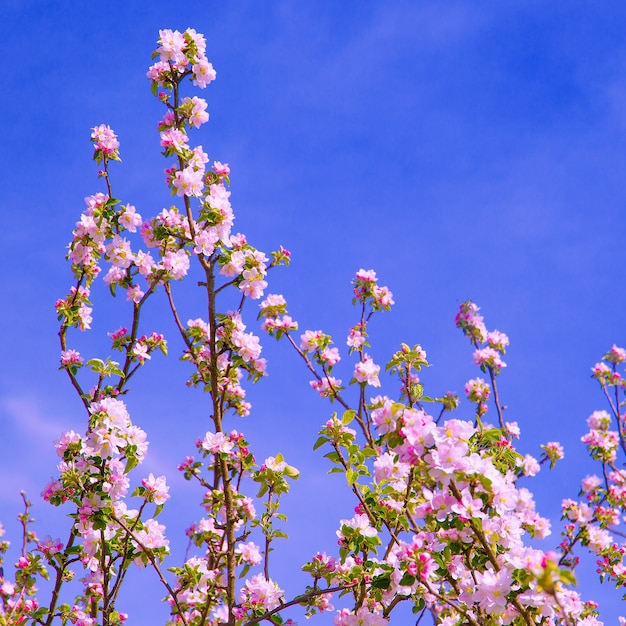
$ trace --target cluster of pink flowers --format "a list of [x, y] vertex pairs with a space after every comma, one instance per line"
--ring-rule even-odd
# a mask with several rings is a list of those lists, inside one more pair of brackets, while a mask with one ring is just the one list
[[[202, 34], [187, 31], [160, 30], [155, 62], [148, 72], [154, 92], [167, 109], [158, 126], [164, 156], [172, 161], [165, 171], [167, 187], [183, 208], [172, 206], [145, 221], [133, 206], [114, 199], [108, 170], [111, 162], [120, 160], [118, 136], [105, 124], [92, 129], [94, 155], [107, 190], [88, 197], [67, 252], [76, 284], [55, 304], [60, 323], [61, 365], [87, 412], [85, 432], [65, 431], [55, 445], [59, 458], [58, 473], [41, 494], [51, 505], [72, 505], [70, 538], [66, 543], [48, 536], [39, 541], [29, 529], [28, 502], [23, 516], [24, 548], [15, 566], [14, 582], [0, 568], [0, 623], [124, 624], [128, 615], [113, 609], [126, 571], [131, 566], [154, 568], [167, 593], [172, 626], [190, 626], [270, 622], [290, 624], [278, 614], [295, 603], [304, 606], [307, 616], [332, 611], [335, 595], [345, 605], [334, 613], [335, 626], [385, 626], [400, 603], [409, 602], [417, 613], [429, 612], [439, 625], [570, 624], [599, 625], [596, 606], [571, 589], [578, 545], [584, 546], [596, 556], [599, 572], [620, 587], [626, 584], [626, 544], [620, 541], [626, 504], [626, 473], [616, 459], [625, 450], [624, 379], [616, 367], [626, 362], [626, 350], [615, 345], [592, 370], [609, 402], [610, 411], [594, 411], [582, 440], [603, 471], [583, 479], [581, 502], [567, 498], [562, 504], [564, 527], [558, 553], [543, 549], [534, 541], [550, 536], [552, 524], [537, 512], [531, 492], [517, 481], [536, 475], [544, 463], [553, 466], [564, 454], [559, 442], [546, 442], [539, 460], [515, 450], [519, 424], [504, 421], [496, 383], [510, 339], [502, 331], [488, 331], [475, 303], [462, 303], [455, 322], [474, 345], [474, 362], [490, 379], [473, 378], [464, 386], [468, 400], [476, 405], [473, 419], [443, 416], [459, 408], [459, 398], [449, 391], [434, 399], [425, 395], [419, 372], [429, 365], [423, 346], [402, 344], [383, 370], [400, 378], [398, 399], [382, 394], [366, 400], [367, 387], [382, 387], [381, 368], [368, 353], [368, 325], [374, 313], [391, 310], [393, 293], [379, 284], [375, 271], [359, 269], [353, 280], [353, 300], [359, 315], [347, 334], [347, 349], [355, 360], [347, 390], [333, 373], [345, 366], [339, 349], [323, 330], [307, 330], [294, 340], [298, 324], [289, 316], [283, 295], [264, 295], [270, 268], [289, 264], [290, 253], [282, 248], [268, 256], [250, 245], [242, 233], [233, 234], [234, 215], [230, 200], [230, 169], [191, 144], [188, 133], [209, 120], [205, 99], [180, 94], [185, 79], [202, 88], [216, 78]], [[338, 521], [336, 558], [320, 552], [302, 567], [314, 581], [291, 601], [269, 573], [274, 541], [285, 536], [280, 501], [300, 474], [279, 452], [258, 464], [243, 433], [227, 428], [227, 419], [251, 413], [243, 380], [259, 381], [267, 370], [259, 337], [247, 329], [242, 312], [246, 299], [260, 300], [261, 327], [271, 336], [288, 340], [313, 376], [312, 389], [343, 408], [324, 423], [314, 448], [326, 447], [332, 472], [343, 473], [354, 502], [354, 515]], [[157, 517], [171, 497], [166, 477], [148, 473], [131, 492], [134, 468], [144, 460], [148, 449], [147, 434], [133, 423], [122, 399], [134, 374], [159, 350], [166, 355], [168, 345], [161, 333], [140, 331], [144, 306], [157, 290], [164, 292], [183, 345], [183, 359], [192, 370], [187, 383], [209, 393], [212, 425], [196, 442], [197, 458], [187, 456], [178, 469], [199, 488], [202, 517], [188, 528], [190, 551], [181, 567], [171, 567], [171, 583], [159, 567], [169, 552], [169, 541]], [[92, 319], [91, 289], [99, 274], [110, 291], [123, 290], [131, 319], [108, 336], [121, 361], [88, 359], [66, 345], [69, 329], [89, 330]], [[169, 283], [189, 276], [193, 263], [200, 272], [205, 317], [181, 317]], [[36, 581], [51, 571], [56, 579], [50, 606], [38, 606]], [[82, 569], [80, 593], [72, 602], [61, 602], [60, 591]], [[495, 402], [499, 426], [484, 423], [489, 397]], [[0, 540], [0, 563], [9, 543]], [[437, 415], [428, 411], [433, 402], [441, 405]], [[133, 240], [138, 238], [149, 251], [138, 249]], [[254, 497], [245, 492], [252, 484], [258, 491]], [[222, 292], [231, 293], [222, 307]]]
[[175, 73], [182, 74], [186, 72], [190, 65], [193, 78], [193, 84], [201, 88], [205, 87], [216, 78], [216, 73], [212, 65], [206, 57], [206, 43], [204, 37], [192, 29], [187, 29], [184, 33], [165, 29], [159, 31], [158, 47], [156, 51], [159, 56], [159, 61], [149, 68], [147, 75], [154, 83], [160, 86], [170, 86], [175, 80]]
[[[562, 535], [561, 552], [561, 561], [575, 567], [580, 561], [575, 549], [579, 546], [584, 547], [596, 557], [598, 572], [603, 580], [612, 581], [618, 588], [626, 585], [626, 544], [623, 540], [626, 508], [626, 473], [623, 468], [623, 462], [618, 463], [618, 455], [623, 457], [626, 452], [624, 401], [623, 396], [625, 388], [624, 378], [616, 367], [626, 362], [626, 350], [614, 345], [592, 369], [592, 375], [599, 383], [608, 402], [608, 410], [595, 410], [586, 421], [590, 431], [581, 437], [591, 457], [601, 465], [601, 476], [589, 475], [582, 480], [581, 501], [565, 498], [562, 503], [563, 518], [565, 525]], [[626, 623], [621, 617], [619, 623]]]
[[[479, 406], [475, 423], [453, 418], [440, 424], [421, 407], [421, 384], [416, 372], [428, 364], [423, 348], [403, 345], [386, 367], [400, 376], [404, 403], [379, 395], [362, 409], [347, 409], [342, 419], [333, 418], [322, 428], [317, 445], [330, 445], [333, 451], [326, 455], [336, 467], [343, 469], [358, 501], [354, 518], [342, 520], [338, 531], [340, 558], [337, 562], [318, 555], [304, 567], [318, 581], [323, 580], [336, 587], [349, 586], [364, 577], [373, 583], [352, 609], [340, 609], [335, 618], [335, 624], [385, 624], [400, 596], [432, 612], [439, 624], [491, 624], [536, 622], [598, 624], [594, 603], [584, 603], [568, 585], [572, 580], [568, 570], [553, 555], [525, 542], [525, 536], [544, 538], [550, 534], [550, 522], [537, 513], [529, 490], [517, 485], [518, 477], [536, 475], [541, 464], [531, 456], [516, 453], [511, 442], [521, 431], [514, 421], [497, 428], [481, 422], [487, 400], [494, 391], [497, 362], [482, 363], [492, 374], [491, 385], [478, 377], [465, 386], [469, 400]], [[509, 341], [505, 334], [494, 331], [489, 334], [475, 304], [465, 302], [456, 321], [476, 346], [502, 355]], [[315, 350], [325, 336], [322, 330], [303, 334], [300, 347], [303, 355]], [[560, 444], [551, 442], [542, 447], [545, 461], [555, 462], [564, 455]], [[355, 370], [355, 382], [363, 383], [374, 373], [361, 365], [371, 361], [360, 349], [361, 359]], [[440, 399], [445, 410], [453, 410], [459, 404], [451, 394]], [[364, 324], [355, 326], [359, 335], [365, 334], [368, 316]], [[310, 603], [310, 612], [322, 611], [321, 604]], [[371, 274], [362, 273], [356, 281], [371, 279]], [[346, 427], [352, 422], [358, 424], [359, 431]], [[359, 444], [358, 431], [365, 440]], [[413, 513], [405, 518], [407, 508]]]
[[470, 401], [476, 403], [485, 403], [488, 399], [491, 393], [490, 386], [481, 378], [476, 378], [467, 382], [465, 388], [465, 392]]
[[394, 303], [391, 291], [386, 286], [378, 286], [376, 272], [373, 270], [365, 270], [361, 269], [357, 272], [353, 282], [354, 286], [354, 302], [358, 301], [362, 304], [371, 306], [372, 310], [377, 311], [388, 311]]
[[260, 610], [265, 611], [271, 610], [277, 607], [280, 603], [284, 594], [275, 582], [266, 579], [263, 574], [258, 574], [247, 580], [239, 596], [238, 601], [244, 607], [256, 611]]
[[94, 158], [97, 162], [101, 162], [105, 158], [115, 160], [119, 160], [119, 154], [118, 149], [120, 144], [114, 131], [107, 125], [102, 124], [92, 129], [91, 138], [94, 144]]
[[375, 387], [380, 387], [379, 374], [380, 370], [380, 366], [376, 365], [372, 359], [366, 354], [364, 354], [362, 360], [355, 365], [354, 373], [354, 377], [359, 383], [363, 383]]

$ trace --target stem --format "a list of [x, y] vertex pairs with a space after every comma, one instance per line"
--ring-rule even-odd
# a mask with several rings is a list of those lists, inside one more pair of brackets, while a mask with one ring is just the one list
[[496, 377], [493, 368], [488, 366], [488, 369], [491, 381], [491, 384], [494, 396], [494, 401], [498, 415], [500, 427], [504, 429], [505, 428], [505, 424], [502, 409], [499, 398], [498, 390], [496, 382]]
[[[51, 597], [50, 603], [48, 609], [48, 617], [45, 623], [45, 626], [52, 626], [53, 620], [55, 616], [54, 614], [63, 582], [63, 576], [69, 561], [65, 559], [62, 564], [57, 568], [55, 566], [56, 573], [55, 582]], [[72, 526], [69, 537], [64, 550], [65, 556], [73, 545], [75, 537], [74, 527]]]
[[[284, 335], [298, 354], [304, 361], [307, 368], [320, 383], [324, 380], [319, 374], [307, 356], [294, 341], [289, 332], [285, 331]], [[338, 391], [334, 389], [331, 384], [332, 394], [332, 398], [338, 401], [346, 410], [350, 410], [350, 406], [343, 400]]]
[[130, 340], [126, 345], [126, 356], [123, 368], [122, 367], [123, 374], [120, 378], [116, 388], [119, 393], [124, 387], [140, 366], [139, 363], [131, 372], [130, 368], [133, 362], [132, 351], [137, 338], [138, 332], [141, 309], [146, 300], [155, 291], [155, 286], [153, 283], [145, 293], [140, 302], [133, 305], [133, 316], [132, 318]]
[[113, 515], [111, 519], [117, 523], [135, 542], [147, 557], [154, 569], [160, 581], [167, 590], [175, 605], [179, 613], [180, 620], [184, 626], [188, 626], [188, 623], [185, 618], [182, 608], [178, 602], [177, 593], [174, 591], [165, 578], [162, 573], [158, 563], [151, 550], [145, 547], [138, 539], [132, 530], [120, 519]]
[[306, 603], [309, 600], [318, 596], [345, 590], [355, 587], [358, 583], [349, 583], [351, 584], [342, 585], [325, 589], [316, 589], [300, 595], [285, 603], [280, 604], [280, 606], [259, 616], [245, 622], [243, 626], [253, 626], [292, 606]]

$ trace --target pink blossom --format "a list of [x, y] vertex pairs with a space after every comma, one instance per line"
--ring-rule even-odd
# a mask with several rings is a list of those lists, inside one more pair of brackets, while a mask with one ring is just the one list
[[129, 204], [124, 207], [124, 212], [120, 215], [119, 220], [120, 225], [130, 232], [136, 232], [137, 227], [141, 225], [142, 221], [141, 215], [137, 213], [135, 207]]
[[366, 606], [363, 606], [354, 613], [348, 609], [343, 609], [338, 612], [333, 621], [334, 626], [387, 626], [388, 621], [382, 614], [370, 611]]
[[202, 449], [215, 454], [222, 453], [230, 454], [234, 447], [234, 443], [224, 435], [224, 433], [220, 432], [216, 434], [215, 433], [207, 432], [204, 439], [201, 444]]
[[432, 447], [435, 443], [435, 436], [437, 432], [437, 427], [433, 422], [432, 417], [421, 411], [412, 411], [404, 410], [402, 418], [403, 426], [400, 433], [405, 437], [407, 444], [409, 444], [417, 455], [422, 455], [426, 448]]
[[158, 505], [162, 505], [170, 498], [169, 491], [169, 487], [166, 483], [166, 476], [161, 476], [156, 479], [151, 472], [148, 477], [142, 480], [142, 485], [146, 491], [145, 496], [147, 501], [156, 503]]
[[277, 460], [275, 457], [271, 456], [266, 458], [261, 467], [260, 470], [261, 471], [268, 469], [274, 472], [283, 472], [287, 467], [287, 463], [283, 460]]
[[470, 492], [466, 489], [464, 489], [461, 494], [462, 496], [461, 500], [451, 506], [452, 511], [458, 514], [461, 520], [478, 519], [483, 519], [487, 516], [481, 511], [484, 504], [480, 498], [474, 498]]
[[602, 485], [602, 481], [599, 476], [592, 475], [588, 475], [583, 479], [582, 484], [582, 490], [586, 493], [591, 493], [595, 491], [599, 487]]
[[603, 410], [595, 411], [591, 414], [591, 416], [587, 419], [587, 423], [590, 428], [596, 430], [606, 430], [610, 427], [611, 421], [611, 417], [608, 412]]
[[267, 286], [267, 282], [263, 279], [264, 275], [265, 274], [256, 269], [247, 269], [243, 271], [242, 276], [243, 280], [240, 282], [239, 287], [242, 292], [253, 299], [257, 299], [262, 297], [264, 291]]
[[91, 317], [92, 308], [87, 306], [83, 303], [79, 307], [78, 313], [79, 319], [79, 329], [82, 331], [90, 329], [91, 327], [90, 325], [93, 320], [92, 315]]
[[150, 360], [151, 358], [148, 347], [146, 344], [140, 342], [136, 342], [132, 350], [133, 355], [138, 359], [142, 365], [146, 360]]
[[231, 255], [227, 263], [220, 268], [220, 274], [224, 275], [228, 277], [234, 276], [238, 275], [242, 273], [244, 268], [246, 258], [244, 252], [239, 250], [235, 250]]
[[110, 430], [104, 427], [94, 429], [88, 436], [87, 441], [90, 456], [98, 456], [104, 459], [112, 457], [120, 453], [120, 449], [126, 447], [126, 442], [117, 431]]
[[598, 555], [613, 543], [613, 539], [611, 535], [607, 530], [594, 525], [589, 525], [587, 528], [587, 535], [589, 548], [594, 554]]
[[610, 351], [603, 357], [608, 361], [616, 364], [618, 363], [622, 363], [626, 361], [626, 349], [619, 347], [614, 344]]
[[108, 125], [100, 124], [102, 125], [97, 126], [92, 129], [91, 139], [95, 144], [95, 150], [99, 151], [106, 155], [114, 155], [119, 147], [119, 142], [117, 139], [116, 135]]
[[403, 480], [408, 476], [410, 469], [410, 465], [400, 461], [396, 458], [396, 455], [390, 452], [385, 452], [385, 453], [377, 457], [374, 462], [374, 476], [377, 481], [384, 480]]
[[182, 151], [183, 149], [188, 148], [188, 138], [187, 134], [177, 128], [172, 128], [165, 131], [160, 134], [161, 140], [160, 145], [165, 148], [166, 154], [178, 153]]
[[378, 377], [380, 369], [380, 366], [376, 365], [372, 359], [365, 353], [361, 362], [355, 364], [354, 377], [359, 383], [364, 383], [376, 387], [380, 387], [380, 382]]
[[188, 160], [188, 166], [189, 166], [204, 173], [205, 171], [205, 166], [208, 162], [208, 155], [203, 151], [202, 146], [197, 146], [191, 151], [191, 155]]
[[287, 332], [298, 329], [298, 324], [288, 315], [283, 315], [285, 316], [273, 318], [269, 317], [262, 323], [262, 329], [270, 333], [273, 331], [287, 331]]
[[487, 348], [478, 349], [474, 352], [473, 357], [475, 363], [482, 367], [486, 366], [494, 369], [498, 373], [502, 368], [506, 367], [506, 363], [501, 358], [499, 353], [491, 347], [485, 347]]
[[505, 422], [505, 429], [508, 435], [511, 437], [519, 438], [521, 433], [519, 426], [517, 422]]
[[437, 432], [437, 438], [439, 441], [453, 443], [457, 440], [467, 441], [476, 431], [476, 429], [472, 423], [468, 421], [455, 419], [451, 419], [444, 422], [443, 426]]
[[116, 267], [127, 269], [132, 263], [134, 258], [131, 250], [129, 241], [117, 235], [111, 241], [106, 247], [107, 259]]
[[334, 394], [341, 389], [342, 381], [332, 376], [327, 376], [319, 380], [312, 380], [309, 384], [314, 390], [318, 391], [321, 397], [333, 397]]
[[312, 330], [307, 330], [301, 335], [300, 342], [300, 347], [304, 353], [311, 352], [320, 347], [320, 341], [325, 337], [324, 333], [320, 330], [310, 331]]
[[219, 237], [216, 230], [212, 228], [197, 231], [194, 240], [194, 248], [193, 250], [195, 254], [202, 254], [209, 257], [215, 249], [215, 245], [219, 242]]
[[83, 363], [83, 359], [78, 351], [71, 349], [62, 351], [61, 359], [61, 363], [63, 366], [76, 365], [80, 365]]
[[[340, 526], [347, 526], [358, 531], [359, 534], [365, 537], [373, 537], [378, 534], [375, 528], [370, 525], [370, 521], [367, 515], [363, 514], [358, 514], [349, 520], [344, 519], [340, 521]], [[344, 537], [344, 536], [341, 530], [335, 531], [340, 540]]]
[[170, 278], [175, 279], [182, 279], [187, 274], [190, 265], [188, 256], [185, 250], [182, 249], [175, 252], [171, 251], [166, 252], [162, 261], [164, 269], [166, 269]]
[[490, 614], [498, 614], [502, 612], [508, 603], [507, 596], [513, 588], [513, 581], [511, 572], [507, 569], [502, 569], [497, 572], [491, 568], [489, 568], [483, 572], [475, 572], [476, 588], [474, 594], [474, 601], [479, 603], [480, 607]]
[[216, 78], [216, 72], [214, 69], [212, 64], [205, 59], [201, 59], [192, 66], [193, 77], [194, 76], [193, 84], [201, 88], [204, 88]]
[[127, 293], [127, 301], [133, 301], [136, 305], [140, 303], [145, 294], [137, 284], [128, 288]]
[[252, 333], [246, 333], [235, 331], [232, 336], [233, 345], [238, 348], [237, 353], [246, 361], [254, 361], [259, 358], [262, 348], [259, 342], [259, 338]]
[[285, 593], [273, 581], [266, 579], [263, 574], [257, 574], [245, 582], [245, 586], [241, 591], [237, 601], [247, 607], [256, 610], [271, 610], [277, 607], [280, 603]]
[[203, 170], [192, 167], [187, 167], [182, 170], [176, 171], [172, 183], [176, 191], [176, 195], [180, 197], [185, 196], [194, 196], [198, 197], [202, 195], [204, 187], [204, 183], [203, 178], [204, 174]]
[[165, 527], [164, 525], [160, 524], [153, 519], [148, 519], [143, 524], [144, 528], [135, 533], [139, 544], [148, 549], [169, 548], [169, 542], [164, 535]]
[[486, 340], [489, 346], [494, 349], [503, 354], [505, 353], [505, 348], [510, 344], [509, 339], [507, 335], [499, 331], [495, 330], [487, 333]]
[[103, 279], [105, 283], [110, 286], [116, 284], [120, 282], [126, 278], [126, 272], [123, 268], [114, 266], [109, 269], [107, 273]]
[[560, 460], [564, 458], [564, 452], [563, 448], [560, 443], [556, 442], [548, 442], [540, 447], [544, 450], [547, 457], [549, 459], [554, 463], [555, 461]]
[[375, 302], [377, 306], [381, 308], [386, 310], [390, 308], [394, 303], [393, 296], [392, 292], [385, 285], [380, 287], [374, 287], [372, 290], [372, 294]]
[[592, 369], [593, 377], [601, 381], [604, 377], [610, 376], [611, 372], [610, 368], [603, 362], [598, 362]]
[[352, 348], [357, 349], [361, 347], [365, 343], [366, 339], [363, 333], [362, 325], [358, 325], [350, 329], [348, 338], [347, 339], [347, 345]]
[[333, 348], [327, 347], [321, 353], [320, 357], [327, 365], [331, 367], [337, 364], [341, 359], [338, 348], [334, 347]]
[[184, 99], [192, 104], [192, 110], [189, 119], [190, 124], [195, 127], [198, 128], [209, 120], [209, 115], [206, 111], [207, 103], [204, 99], [195, 96], [190, 99]]
[[465, 392], [469, 400], [476, 403], [483, 403], [487, 401], [491, 391], [489, 385], [481, 378], [476, 378], [468, 381], [465, 386]]
[[44, 555], [48, 558], [59, 552], [63, 549], [63, 543], [58, 539], [52, 539], [50, 535], [46, 535], [37, 545], [37, 549], [44, 553]]
[[30, 562], [28, 558], [24, 556], [20, 556], [14, 566], [18, 569], [24, 569], [30, 565]]
[[239, 543], [236, 548], [235, 552], [240, 555], [242, 561], [249, 564], [253, 566], [258, 565], [261, 561], [262, 557], [258, 546], [253, 542], [249, 542], [247, 543]]
[[376, 282], [377, 280], [376, 272], [373, 270], [367, 270], [361, 269], [356, 272], [355, 276], [356, 280], [364, 282]]
[[169, 73], [170, 69], [169, 64], [164, 61], [159, 61], [148, 68], [146, 76], [152, 81], [162, 86], [165, 78]]
[[483, 342], [487, 336], [487, 332], [483, 318], [478, 312], [479, 308], [475, 303], [468, 301], [462, 304], [455, 320], [457, 327], [463, 330], [464, 334], [468, 336], [472, 339], [479, 342]]
[[12, 583], [8, 581], [3, 581], [1, 586], [0, 584], [0, 595], [8, 596], [12, 596], [15, 592], [15, 585]]
[[186, 45], [184, 37], [179, 31], [173, 31], [169, 29], [159, 30], [159, 36], [158, 43], [160, 44], [157, 49], [161, 61], [172, 61], [175, 63], [183, 62], [185, 58], [183, 51]]
[[218, 161], [215, 161], [212, 166], [215, 173], [219, 176], [229, 176], [230, 172], [229, 164], [224, 164]]
[[371, 413], [372, 422], [376, 426], [378, 433], [382, 435], [395, 430], [398, 424], [399, 415], [393, 412], [392, 407], [392, 403], [390, 399], [384, 396], [382, 406], [375, 408]]
[[540, 470], [540, 465], [536, 459], [530, 455], [526, 454], [523, 461], [523, 471], [525, 476], [535, 476]]
[[64, 457], [64, 454], [70, 445], [80, 443], [81, 439], [80, 435], [76, 433], [72, 430], [70, 430], [62, 434], [60, 438], [55, 444], [55, 448], [58, 456], [62, 458]]

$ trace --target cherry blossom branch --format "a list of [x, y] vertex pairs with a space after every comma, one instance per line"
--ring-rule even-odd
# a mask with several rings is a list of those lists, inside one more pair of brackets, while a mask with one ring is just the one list
[[175, 591], [169, 584], [162, 573], [158, 563], [151, 550], [144, 545], [138, 538], [137, 536], [121, 519], [112, 514], [111, 519], [117, 523], [133, 540], [146, 556], [150, 562], [158, 577], [163, 586], [164, 586], [179, 612], [178, 617], [184, 626], [189, 626], [184, 616], [184, 612], [178, 601], [177, 593]]

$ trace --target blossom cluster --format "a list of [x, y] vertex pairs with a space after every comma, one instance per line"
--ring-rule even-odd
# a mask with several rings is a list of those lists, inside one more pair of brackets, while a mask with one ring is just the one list
[[[488, 380], [476, 376], [464, 385], [474, 415], [448, 416], [462, 405], [455, 393], [427, 396], [420, 375], [429, 363], [423, 346], [402, 344], [383, 369], [373, 358], [368, 327], [374, 315], [391, 309], [394, 303], [390, 288], [379, 285], [375, 270], [358, 269], [351, 284], [358, 317], [346, 333], [347, 359], [324, 330], [299, 330], [281, 294], [265, 294], [270, 269], [290, 262], [290, 253], [283, 248], [266, 255], [233, 230], [235, 217], [230, 198], [230, 166], [210, 157], [188, 137], [210, 119], [205, 99], [182, 94], [186, 79], [203, 89], [216, 78], [202, 34], [161, 29], [148, 78], [165, 111], [156, 128], [166, 165], [164, 181], [175, 202], [148, 219], [114, 197], [110, 165], [121, 158], [117, 134], [105, 123], [92, 128], [93, 156], [106, 189], [89, 196], [67, 251], [74, 279], [67, 296], [56, 301], [61, 352], [60, 364], [85, 409], [85, 430], [64, 432], [54, 446], [60, 459], [56, 474], [41, 494], [51, 505], [71, 507], [69, 539], [39, 538], [30, 530], [29, 502], [20, 518], [25, 541], [12, 578], [0, 568], [0, 624], [63, 624], [117, 626], [129, 618], [115, 607], [129, 567], [153, 569], [165, 592], [171, 626], [206, 626], [293, 623], [281, 615], [295, 604], [304, 607], [307, 615], [333, 611], [335, 626], [384, 626], [403, 602], [442, 625], [600, 624], [595, 603], [583, 600], [573, 588], [577, 546], [587, 547], [597, 558], [599, 573], [619, 587], [626, 585], [626, 546], [620, 539], [626, 504], [626, 474], [617, 459], [626, 449], [623, 375], [616, 369], [626, 361], [626, 350], [614, 346], [593, 369], [611, 410], [593, 412], [582, 440], [603, 471], [584, 478], [580, 500], [563, 500], [564, 529], [558, 551], [543, 549], [539, 541], [551, 535], [551, 522], [537, 512], [531, 491], [521, 483], [564, 456], [558, 441], [544, 444], [539, 459], [515, 450], [520, 425], [505, 420], [496, 380], [503, 370], [508, 337], [498, 330], [488, 331], [477, 305], [463, 302], [455, 320], [474, 348], [473, 360]], [[286, 537], [281, 501], [300, 474], [279, 452], [258, 463], [245, 434], [230, 426], [230, 420], [252, 414], [244, 382], [262, 380], [267, 368], [260, 340], [243, 319], [246, 300], [259, 300], [261, 327], [268, 335], [289, 342], [312, 375], [311, 388], [340, 407], [321, 427], [315, 448], [324, 448], [333, 473], [341, 473], [354, 503], [353, 513], [338, 521], [334, 551], [317, 551], [302, 568], [313, 581], [290, 600], [269, 566], [276, 539]], [[158, 350], [167, 356], [169, 344], [160, 332], [144, 332], [142, 314], [157, 292], [164, 295], [182, 344], [182, 359], [191, 371], [187, 384], [207, 393], [210, 425], [177, 469], [198, 489], [202, 517], [188, 527], [189, 550], [178, 566], [161, 569], [171, 544], [158, 517], [171, 498], [168, 479], [161, 475], [135, 476], [148, 451], [147, 434], [132, 421], [124, 401], [131, 380]], [[112, 346], [121, 360], [86, 358], [67, 343], [71, 329], [90, 330], [98, 277], [113, 296], [122, 291], [129, 319], [108, 335]], [[184, 314], [171, 286], [191, 275], [201, 291], [201, 313]], [[38, 579], [52, 577], [52, 598], [44, 607], [37, 599]], [[383, 391], [386, 372], [400, 381], [396, 395]], [[486, 423], [488, 400], [495, 403], [498, 425]], [[0, 524], [0, 564], [9, 547]], [[347, 367], [346, 386], [336, 375]]]
[[580, 545], [594, 555], [601, 580], [611, 581], [617, 588], [623, 588], [626, 583], [626, 543], [623, 539], [626, 514], [626, 472], [623, 467], [623, 460], [626, 453], [624, 394], [626, 387], [623, 375], [617, 370], [626, 360], [626, 349], [614, 345], [592, 369], [592, 377], [597, 380], [608, 403], [608, 410], [594, 410], [587, 420], [589, 431], [580, 438], [586, 446], [589, 454], [600, 466], [598, 474], [592, 474], [585, 477], [582, 482], [579, 501], [569, 498], [563, 500], [562, 507], [564, 526], [561, 546], [561, 561], [573, 567], [579, 564], [577, 549]]
[[[561, 562], [555, 552], [540, 549], [527, 540], [549, 537], [551, 522], [537, 513], [530, 490], [517, 484], [521, 476], [535, 476], [544, 461], [554, 464], [564, 453], [557, 442], [545, 444], [541, 460], [516, 452], [511, 439], [521, 436], [518, 424], [502, 420], [502, 408], [497, 400], [500, 428], [483, 422], [490, 396], [497, 398], [496, 377], [505, 365], [501, 359], [510, 340], [500, 331], [488, 331], [476, 305], [466, 301], [457, 316], [457, 323], [475, 346], [474, 362], [491, 376], [489, 382], [477, 377], [466, 384], [467, 398], [477, 405], [474, 423], [461, 419], [439, 420], [443, 412], [458, 408], [457, 396], [447, 393], [438, 399], [443, 409], [436, 419], [425, 410], [424, 402], [434, 401], [424, 395], [418, 372], [429, 365], [423, 347], [403, 345], [385, 368], [400, 377], [400, 402], [381, 394], [350, 409], [329, 371], [340, 361], [338, 350], [329, 358], [330, 337], [321, 330], [304, 332], [298, 342], [290, 337], [289, 327], [281, 330], [317, 377], [311, 384], [324, 396], [340, 402], [346, 409], [341, 419], [336, 414], [322, 427], [316, 447], [330, 446], [327, 456], [336, 471], [343, 471], [357, 501], [354, 518], [341, 520], [338, 531], [339, 559], [319, 553], [303, 568], [314, 577], [311, 593], [322, 581], [335, 589], [354, 590], [354, 609], [339, 609], [334, 624], [386, 624], [399, 600], [409, 600], [418, 611], [429, 611], [440, 624], [578, 623], [599, 624], [594, 602], [584, 602], [570, 586], [574, 581], [568, 563]], [[376, 274], [360, 270], [355, 278], [357, 302], [364, 305], [360, 322], [349, 330], [348, 347], [359, 356], [351, 383], [359, 386], [361, 400], [366, 386], [380, 386], [379, 369], [364, 351], [370, 314], [381, 309], [365, 289], [374, 289]], [[308, 614], [332, 610], [332, 594], [316, 594], [307, 602]], [[285, 300], [281, 298], [272, 309], [272, 302], [262, 303], [262, 313], [268, 320], [287, 315]], [[363, 580], [371, 581], [364, 591], [356, 582]]]

